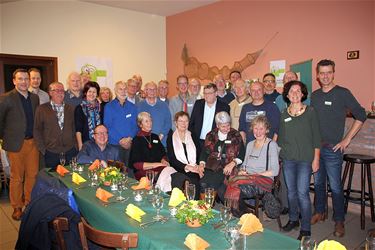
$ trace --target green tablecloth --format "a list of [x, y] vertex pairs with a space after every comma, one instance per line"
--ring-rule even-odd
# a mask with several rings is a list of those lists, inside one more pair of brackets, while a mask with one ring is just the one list
[[[106, 207], [102, 205], [102, 202], [95, 197], [96, 188], [90, 187], [76, 189], [78, 186], [72, 182], [71, 175], [67, 175], [63, 178], [56, 173], [50, 173], [55, 177], [60, 179], [67, 187], [72, 189], [81, 212], [84, 218], [93, 226], [101, 230], [112, 232], [133, 232], [139, 234], [138, 249], [188, 249], [184, 244], [184, 240], [189, 233], [195, 233], [207, 241], [210, 245], [209, 249], [228, 249], [230, 245], [225, 238], [223, 233], [219, 229], [215, 231], [210, 223], [198, 228], [190, 228], [183, 224], [178, 223], [174, 217], [164, 224], [156, 223], [144, 229], [141, 229], [138, 222], [128, 217], [125, 213], [126, 206], [131, 203], [139, 207], [147, 213], [142, 218], [143, 222], [151, 221], [156, 212], [145, 196], [141, 203], [134, 202], [132, 189], [124, 190], [123, 197], [131, 197], [126, 202], [120, 203], [113, 203]], [[257, 233], [246, 237], [246, 249], [264, 249], [293, 250], [299, 248], [299, 241], [268, 229], [264, 229], [264, 233]], [[164, 206], [160, 213], [165, 216], [169, 216], [168, 204], [169, 198], [165, 198]], [[86, 173], [80, 174], [88, 180], [80, 186], [87, 186], [89, 182]], [[103, 188], [109, 190], [108, 186]], [[130, 180], [130, 183], [135, 181]], [[115, 199], [114, 196], [111, 200]]]

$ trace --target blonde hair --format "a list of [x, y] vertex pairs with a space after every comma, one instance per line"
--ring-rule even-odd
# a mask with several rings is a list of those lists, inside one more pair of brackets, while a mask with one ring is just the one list
[[260, 116], [257, 116], [252, 120], [250, 125], [250, 129], [253, 130], [254, 127], [258, 124], [263, 124], [265, 127], [267, 131], [271, 128], [271, 125], [266, 116], [262, 115], [258, 115]]
[[148, 118], [152, 119], [150, 114], [147, 112], [140, 112], [137, 117], [137, 125], [140, 127], [142, 123], [142, 122], [146, 117], [150, 117]]
[[110, 102], [113, 98], [113, 94], [110, 88], [106, 87], [101, 87], [100, 89], [99, 98], [102, 102], [103, 101], [101, 97], [101, 95], [104, 91], [108, 91], [109, 93], [109, 100]]

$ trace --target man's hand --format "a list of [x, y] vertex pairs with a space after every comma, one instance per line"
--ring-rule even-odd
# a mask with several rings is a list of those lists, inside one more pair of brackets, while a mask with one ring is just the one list
[[346, 138], [344, 139], [333, 147], [333, 151], [336, 152], [338, 150], [339, 150], [343, 153], [346, 148], [347, 148], [351, 141], [351, 140]]
[[130, 137], [126, 137], [128, 138], [122, 138], [119, 142], [120, 145], [125, 149], [130, 149], [132, 142], [132, 138]]
[[312, 163], [312, 169], [313, 173], [316, 173], [319, 169], [319, 157], [318, 159], [314, 159]]

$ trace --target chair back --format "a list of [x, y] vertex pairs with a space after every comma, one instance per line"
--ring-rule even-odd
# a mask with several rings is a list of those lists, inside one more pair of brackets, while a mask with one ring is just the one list
[[82, 246], [84, 250], [89, 250], [87, 238], [96, 244], [106, 247], [110, 247], [119, 248], [123, 249], [136, 248], [138, 243], [138, 233], [114, 233], [102, 231], [94, 228], [87, 223], [83, 217], [82, 220], [78, 225]]
[[64, 217], [56, 217], [52, 222], [53, 228], [55, 232], [56, 236], [57, 244], [60, 250], [67, 250], [63, 234], [63, 231], [69, 231], [69, 228], [68, 219]]

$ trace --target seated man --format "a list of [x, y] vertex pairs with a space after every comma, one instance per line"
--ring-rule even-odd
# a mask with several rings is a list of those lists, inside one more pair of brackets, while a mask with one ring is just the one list
[[108, 165], [105, 163], [109, 160], [120, 161], [119, 155], [119, 151], [117, 147], [110, 144], [108, 144], [108, 132], [107, 128], [103, 125], [98, 125], [94, 130], [94, 141], [90, 140], [84, 143], [82, 148], [78, 154], [77, 159], [78, 163], [84, 164], [85, 163], [89, 163], [93, 162], [97, 159], [101, 160], [101, 162], [104, 166]]

